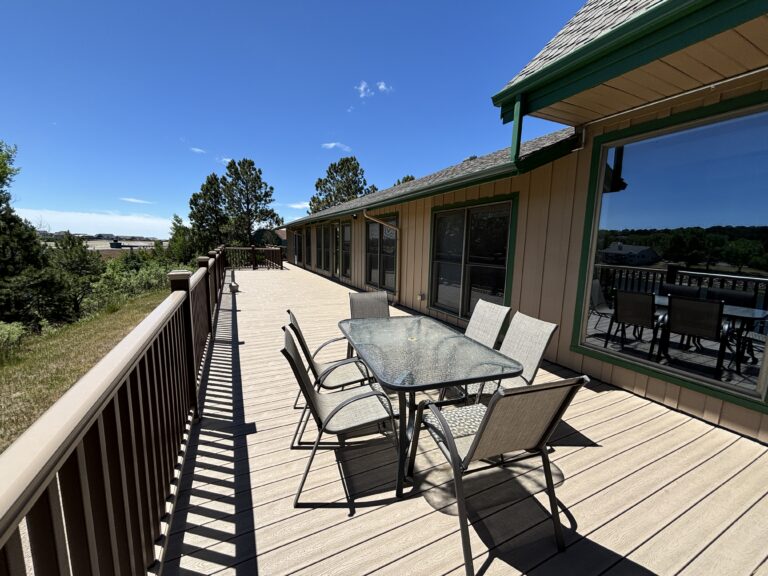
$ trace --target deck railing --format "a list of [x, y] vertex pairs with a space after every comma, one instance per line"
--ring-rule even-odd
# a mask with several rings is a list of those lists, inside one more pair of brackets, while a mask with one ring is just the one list
[[605, 294], [609, 298], [613, 289], [637, 292], [659, 292], [663, 283], [710, 288], [723, 288], [754, 293], [757, 308], [768, 308], [768, 278], [686, 270], [670, 265], [666, 269], [596, 264], [595, 269], [596, 276], [599, 280]]
[[198, 372], [213, 329], [213, 320], [224, 280], [224, 253], [220, 248], [210, 258], [198, 259], [198, 272], [179, 271], [170, 273], [171, 294], [28, 429], [0, 457], [0, 575], [18, 576], [33, 572], [38, 575], [145, 574], [151, 566], [161, 567], [164, 553], [163, 538], [173, 512], [176, 478], [185, 454], [185, 441], [197, 410]]
[[237, 247], [227, 246], [225, 250], [228, 266], [234, 269], [250, 268], [255, 269], [262, 267], [272, 269], [283, 269], [283, 263], [282, 251], [280, 247]]

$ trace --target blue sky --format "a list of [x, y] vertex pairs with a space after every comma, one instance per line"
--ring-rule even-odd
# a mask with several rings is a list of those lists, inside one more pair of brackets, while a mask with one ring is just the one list
[[[0, 139], [18, 146], [16, 165], [22, 170], [12, 188], [15, 209], [33, 223], [54, 231], [131, 233], [166, 237], [172, 214], [188, 215], [188, 200], [210, 172], [223, 173], [226, 158], [252, 158], [275, 190], [276, 209], [288, 221], [304, 215], [317, 178], [323, 176], [328, 164], [347, 154], [357, 156], [369, 182], [385, 189], [406, 173], [423, 176], [472, 156], [508, 146], [512, 127], [502, 124], [490, 98], [541, 49], [582, 4], [582, 0], [547, 2], [350, 1], [210, 2], [192, 1], [134, 2], [13, 0], [3, 5], [4, 86], [0, 93]], [[525, 120], [524, 139], [549, 132], [558, 126], [534, 119]]]

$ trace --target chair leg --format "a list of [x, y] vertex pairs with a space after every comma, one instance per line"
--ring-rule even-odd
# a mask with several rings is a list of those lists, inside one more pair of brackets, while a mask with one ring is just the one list
[[608, 330], [607, 331], [604, 346], [604, 348], [606, 348], [608, 344], [610, 338], [614, 320], [611, 318], [609, 322]]
[[407, 472], [408, 476], [413, 477], [416, 454], [418, 447], [418, 442], [424, 409], [426, 405], [425, 402], [420, 402], [418, 407], [413, 429], [411, 443]]
[[652, 334], [652, 340], [651, 340], [649, 352], [648, 357], [649, 360], [653, 360], [653, 355], [654, 349], [657, 343], [658, 331], [658, 327], [654, 326]]
[[319, 444], [324, 431], [324, 427], [319, 430], [317, 438], [311, 452], [302, 477], [297, 491], [294, 500], [293, 505], [294, 509], [297, 506], [299, 498], [304, 486], [306, 479]]
[[465, 571], [467, 576], [474, 576], [474, 569], [468, 527], [468, 521], [465, 498], [464, 496], [462, 474], [458, 463], [453, 463], [455, 489], [459, 520], [463, 554], [465, 565]]
[[547, 452], [546, 446], [541, 453], [547, 488], [555, 534], [558, 549], [561, 553], [565, 548], [557, 503], [551, 471], [550, 463]]
[[307, 423], [309, 419], [308, 408], [305, 406], [302, 411], [291, 443], [291, 449], [297, 449], [301, 444], [301, 439], [305, 430]]
[[724, 360], [726, 345], [726, 338], [721, 336], [721, 340], [720, 347], [718, 353], [717, 361], [715, 371], [715, 379], [720, 381], [722, 375]]
[[300, 397], [301, 399], [302, 393], [300, 389], [297, 394], [296, 398], [293, 405], [293, 408], [296, 409], [300, 408], [299, 404], [298, 406], [299, 401]]

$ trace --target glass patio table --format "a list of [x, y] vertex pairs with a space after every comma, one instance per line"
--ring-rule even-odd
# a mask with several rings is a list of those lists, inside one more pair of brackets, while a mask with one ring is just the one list
[[415, 416], [415, 392], [511, 378], [522, 373], [523, 368], [520, 363], [469, 338], [432, 318], [423, 316], [403, 316], [386, 318], [350, 319], [339, 322], [339, 328], [381, 386], [398, 394], [399, 416], [399, 456], [397, 480], [397, 496], [402, 497], [406, 465]]

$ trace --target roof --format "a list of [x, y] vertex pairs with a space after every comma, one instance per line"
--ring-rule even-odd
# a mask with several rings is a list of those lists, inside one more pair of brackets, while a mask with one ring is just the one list
[[574, 128], [567, 128], [530, 140], [522, 144], [520, 157], [517, 164], [511, 161], [509, 147], [480, 157], [471, 157], [457, 164], [434, 173], [396, 186], [357, 198], [288, 223], [286, 228], [366, 209], [394, 204], [414, 198], [438, 193], [487, 180], [520, 173], [535, 166], [531, 163], [536, 157], [549, 158], [547, 152], [564, 151], [557, 154], [561, 155], [574, 149], [577, 140]]
[[604, 35], [659, 4], [663, 3], [667, 0], [588, 0], [585, 4], [571, 19], [527, 65], [513, 78], [506, 84], [505, 89], [538, 72], [548, 66], [592, 42], [599, 37]]

